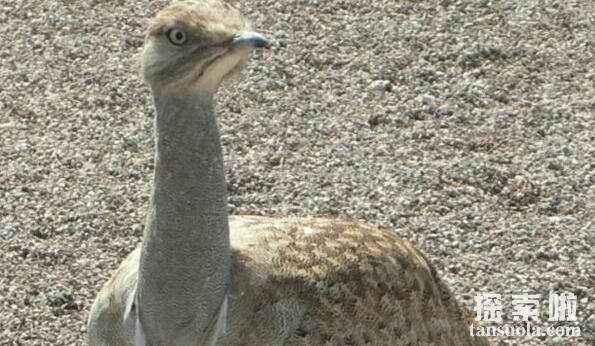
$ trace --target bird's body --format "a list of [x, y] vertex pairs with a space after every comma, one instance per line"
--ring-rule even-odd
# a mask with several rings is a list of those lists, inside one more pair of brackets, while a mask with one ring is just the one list
[[143, 75], [151, 87], [156, 111], [156, 139], [155, 174], [143, 242], [123, 263], [101, 290], [91, 310], [88, 327], [90, 346], [309, 345], [482, 345], [483, 339], [471, 338], [463, 311], [424, 256], [410, 244], [390, 231], [338, 220], [244, 217], [228, 218], [225, 173], [213, 97], [220, 83], [239, 70], [252, 49], [269, 44], [262, 35], [249, 31], [249, 25], [236, 10], [217, 0], [173, 2], [151, 21], [143, 52]]
[[[290, 218], [272, 218], [252, 216], [231, 216], [230, 221], [232, 252], [232, 281], [227, 297], [226, 325], [222, 327], [216, 345], [482, 345], [485, 341], [470, 337], [466, 318], [453, 296], [424, 256], [408, 242], [396, 236], [394, 232], [357, 223], [330, 219]], [[105, 345], [132, 345], [135, 322], [133, 299], [140, 256], [140, 248], [129, 255], [98, 297], [93, 315], [103, 327], [95, 330], [105, 341]], [[216, 334], [214, 321], [208, 335]]]

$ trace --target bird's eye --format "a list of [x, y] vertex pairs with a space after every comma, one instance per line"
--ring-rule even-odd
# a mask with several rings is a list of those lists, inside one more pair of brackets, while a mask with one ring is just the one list
[[186, 42], [187, 38], [186, 33], [183, 31], [179, 29], [175, 28], [171, 29], [167, 32], [167, 37], [170, 42], [175, 45], [182, 45]]

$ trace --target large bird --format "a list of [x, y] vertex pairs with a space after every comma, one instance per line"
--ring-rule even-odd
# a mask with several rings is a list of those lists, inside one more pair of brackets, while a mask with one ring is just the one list
[[231, 345], [485, 345], [485, 339], [471, 338], [465, 313], [425, 256], [408, 242], [395, 235], [392, 231], [335, 219], [228, 216], [224, 167], [213, 97], [221, 82], [240, 70], [251, 50], [268, 45], [266, 37], [252, 31], [248, 22], [237, 10], [218, 0], [175, 2], [158, 13], [150, 23], [142, 56], [142, 72], [152, 91], [156, 112], [156, 158], [153, 190], [142, 245], [128, 256], [99, 293], [92, 308], [88, 324], [90, 345], [150, 345], [154, 346]]

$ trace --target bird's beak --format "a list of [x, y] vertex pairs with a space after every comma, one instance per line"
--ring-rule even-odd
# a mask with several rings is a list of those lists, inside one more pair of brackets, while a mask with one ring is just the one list
[[232, 40], [232, 46], [238, 46], [245, 45], [254, 47], [259, 48], [269, 48], [270, 44], [266, 37], [256, 32], [241, 32], [236, 34]]

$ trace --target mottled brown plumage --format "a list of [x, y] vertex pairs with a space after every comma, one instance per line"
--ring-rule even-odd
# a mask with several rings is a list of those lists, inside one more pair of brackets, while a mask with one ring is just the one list
[[235, 216], [228, 219], [223, 163], [212, 98], [220, 82], [239, 70], [251, 49], [267, 44], [263, 36], [246, 31], [250, 26], [236, 10], [216, 0], [177, 2], [160, 12], [151, 22], [143, 55], [143, 74], [153, 92], [156, 109], [156, 164], [154, 185], [143, 244], [132, 252], [98, 294], [89, 319], [89, 344], [94, 345], [184, 345], [487, 345], [486, 340], [470, 337], [464, 312], [424, 255], [391, 231], [351, 222], [330, 219]]
[[[357, 223], [328, 219], [305, 219], [295, 218], [281, 219], [241, 216], [231, 218], [232, 247], [234, 251], [235, 279], [230, 303], [249, 304], [251, 312], [237, 319], [231, 314], [231, 331], [236, 324], [238, 333], [228, 335], [229, 344], [259, 345], [264, 340], [273, 340], [276, 334], [286, 335], [285, 345], [400, 345], [417, 344], [468, 345], [473, 344], [468, 332], [467, 322], [455, 299], [424, 256], [408, 242], [396, 236], [394, 232]], [[266, 330], [262, 321], [273, 320], [278, 332]], [[252, 314], [259, 317], [247, 321], [244, 316]], [[244, 297], [234, 301], [235, 296]], [[255, 283], [247, 287], [246, 282]], [[246, 300], [246, 294], [253, 296]]]

